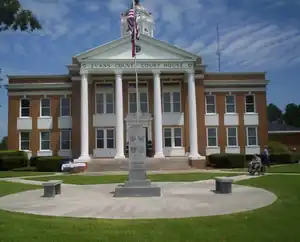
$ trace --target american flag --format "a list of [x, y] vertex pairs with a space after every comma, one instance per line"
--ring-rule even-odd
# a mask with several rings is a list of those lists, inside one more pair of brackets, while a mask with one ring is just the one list
[[135, 11], [133, 7], [132, 9], [130, 9], [128, 13], [127, 20], [128, 28], [131, 33], [132, 51], [132, 57], [135, 57], [136, 51], [136, 40], [139, 40], [140, 33], [138, 24], [137, 24]]

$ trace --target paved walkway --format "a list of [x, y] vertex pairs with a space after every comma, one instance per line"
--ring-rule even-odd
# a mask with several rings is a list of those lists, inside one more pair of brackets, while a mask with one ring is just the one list
[[[62, 194], [53, 198], [46, 198], [42, 197], [43, 193], [42, 189], [28, 191], [10, 195], [0, 198], [0, 209], [25, 213], [54, 216], [94, 218], [129, 219], [156, 218], [177, 218], [207, 216], [235, 213], [254, 209], [266, 206], [273, 203], [277, 198], [274, 194], [262, 189], [237, 185], [233, 185], [233, 194], [216, 194], [211, 190], [214, 190], [214, 180], [203, 180], [205, 181], [187, 182], [174, 182], [154, 183], [154, 185], [160, 186], [162, 190], [162, 197], [134, 198], [117, 198], [113, 197], [113, 191], [118, 184], [86, 185], [72, 185], [64, 184], [62, 188]], [[40, 184], [41, 182], [25, 180], [17, 178], [11, 179], [15, 182], [34, 182], [33, 184]], [[235, 181], [253, 178], [246, 175], [233, 177]]]

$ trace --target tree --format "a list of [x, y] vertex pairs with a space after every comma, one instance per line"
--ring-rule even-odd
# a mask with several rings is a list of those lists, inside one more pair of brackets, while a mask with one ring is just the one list
[[0, 150], [7, 150], [8, 147], [7, 142], [7, 136], [3, 137], [3, 138], [0, 144]]
[[271, 122], [281, 122], [282, 120], [283, 113], [282, 112], [275, 104], [271, 103], [267, 106], [268, 121]]
[[292, 126], [296, 127], [300, 127], [300, 105], [297, 105], [293, 103], [290, 103], [286, 105], [285, 112], [283, 116], [283, 119], [286, 124]]
[[26, 31], [31, 31], [43, 29], [37, 19], [30, 10], [23, 9], [19, 1], [20, 0], [0, 0], [0, 31], [12, 30], [17, 31], [15, 30]]

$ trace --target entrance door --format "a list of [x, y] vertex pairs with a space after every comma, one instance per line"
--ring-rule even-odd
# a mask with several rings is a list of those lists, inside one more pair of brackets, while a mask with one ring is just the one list
[[112, 128], [97, 128], [96, 131], [96, 143], [97, 157], [113, 157], [115, 154], [115, 130]]

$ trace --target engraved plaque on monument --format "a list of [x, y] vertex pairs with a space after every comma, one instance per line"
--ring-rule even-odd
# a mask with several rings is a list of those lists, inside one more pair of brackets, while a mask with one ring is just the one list
[[150, 184], [150, 181], [147, 180], [145, 167], [146, 151], [146, 147], [145, 132], [143, 126], [138, 124], [134, 124], [129, 127], [128, 133], [129, 135], [129, 181], [124, 185], [126, 186], [130, 184], [131, 183], [136, 183], [137, 185], [141, 185]]

